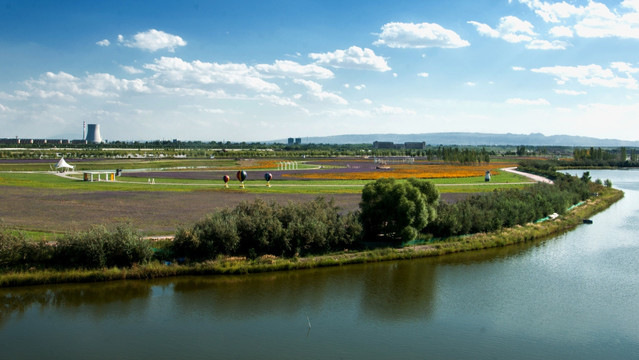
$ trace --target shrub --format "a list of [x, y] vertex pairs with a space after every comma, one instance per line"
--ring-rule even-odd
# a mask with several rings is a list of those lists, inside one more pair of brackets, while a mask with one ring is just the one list
[[42, 264], [47, 263], [51, 257], [53, 252], [52, 248], [42, 241], [31, 241], [27, 240], [22, 232], [14, 232], [3, 229], [0, 232], [0, 268], [28, 268]]
[[342, 250], [351, 246], [361, 238], [361, 228], [357, 214], [351, 213], [343, 215], [333, 201], [326, 201], [322, 197], [306, 203], [290, 203], [284, 206], [272, 202], [268, 203], [258, 198], [253, 203], [243, 202], [233, 209], [226, 209], [209, 215], [195, 224], [191, 229], [178, 229], [172, 247], [173, 253], [196, 261], [214, 258], [218, 255], [241, 255], [253, 258], [267, 254], [289, 256], [325, 253], [332, 250]]
[[113, 232], [102, 226], [95, 226], [86, 232], [80, 232], [64, 236], [58, 240], [53, 259], [55, 264], [62, 267], [101, 268], [107, 266], [129, 267], [136, 263], [144, 263], [149, 261], [153, 255], [151, 244], [142, 238], [140, 234], [129, 225], [118, 225]]

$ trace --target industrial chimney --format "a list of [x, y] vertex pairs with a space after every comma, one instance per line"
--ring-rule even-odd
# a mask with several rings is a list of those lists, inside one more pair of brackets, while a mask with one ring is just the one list
[[102, 143], [102, 139], [100, 133], [100, 129], [99, 124], [87, 124], [87, 132], [86, 139], [87, 143]]

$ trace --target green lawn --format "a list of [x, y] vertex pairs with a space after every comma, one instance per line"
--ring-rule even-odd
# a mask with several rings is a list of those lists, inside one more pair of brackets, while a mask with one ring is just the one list
[[[171, 191], [175, 192], [204, 190], [229, 191], [238, 191], [256, 193], [359, 193], [369, 180], [281, 180], [271, 181], [271, 188], [267, 187], [264, 180], [251, 180], [245, 181], [245, 189], [240, 188], [239, 182], [231, 181], [227, 190], [221, 180], [201, 180], [154, 178], [155, 184], [149, 184], [147, 178], [125, 177], [117, 177], [118, 181], [112, 182], [88, 182], [60, 177], [49, 173], [0, 173], [0, 186], [14, 186], [34, 188], [52, 188], [94, 191]], [[483, 177], [440, 179], [428, 179], [438, 186], [439, 192], [484, 192], [507, 188], [520, 188], [527, 185], [520, 183], [529, 181], [525, 178], [518, 175], [503, 172], [499, 175], [493, 175], [491, 183], [486, 183]]]

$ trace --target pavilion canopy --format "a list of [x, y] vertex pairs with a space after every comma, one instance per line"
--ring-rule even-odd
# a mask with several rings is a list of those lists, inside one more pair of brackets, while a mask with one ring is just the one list
[[56, 170], [62, 171], [73, 170], [74, 168], [74, 166], [68, 164], [64, 159], [65, 158], [61, 158], [55, 166]]

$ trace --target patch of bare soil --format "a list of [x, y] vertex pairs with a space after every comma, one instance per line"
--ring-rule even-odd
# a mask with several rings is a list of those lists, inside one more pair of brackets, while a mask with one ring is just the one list
[[[64, 232], [87, 229], [94, 225], [101, 224], [105, 225], [128, 222], [146, 234], [172, 234], [180, 226], [189, 226], [209, 213], [221, 208], [233, 207], [243, 201], [252, 201], [257, 198], [284, 204], [288, 202], [306, 202], [317, 197], [312, 194], [259, 194], [206, 191], [182, 192], [149, 192], [141, 191], [93, 192], [70, 190], [19, 188], [21, 187], [0, 187], [0, 224], [30, 230]], [[357, 211], [361, 197], [359, 194], [332, 194], [324, 198], [332, 198], [343, 211]], [[442, 195], [442, 201], [455, 202], [469, 194], [450, 194], [446, 193]]]

